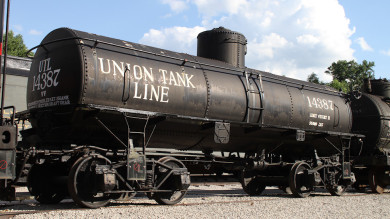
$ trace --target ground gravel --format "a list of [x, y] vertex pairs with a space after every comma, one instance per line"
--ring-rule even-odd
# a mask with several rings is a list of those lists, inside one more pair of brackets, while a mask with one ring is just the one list
[[111, 203], [108, 207], [97, 209], [84, 209], [70, 210], [73, 208], [78, 208], [69, 198], [56, 205], [41, 205], [32, 200], [20, 202], [0, 202], [0, 213], [19, 211], [30, 211], [49, 210], [49, 211], [33, 214], [23, 214], [15, 216], [14, 218], [120, 218], [226, 218], [333, 218], [390, 218], [390, 192], [388, 191], [381, 195], [351, 192], [341, 197], [335, 197], [324, 191], [319, 191], [307, 198], [293, 198], [274, 187], [267, 188], [264, 195], [256, 197], [249, 197], [242, 190], [239, 184], [220, 186], [216, 185], [202, 186], [191, 186], [189, 192], [184, 200], [180, 203], [174, 206], [163, 206], [156, 204], [154, 200], [150, 200], [143, 196], [137, 196], [129, 201], [115, 202]]

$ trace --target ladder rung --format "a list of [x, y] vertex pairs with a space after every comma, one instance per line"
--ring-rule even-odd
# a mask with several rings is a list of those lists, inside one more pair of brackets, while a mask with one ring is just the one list
[[133, 134], [144, 134], [144, 132], [135, 132], [131, 131], [128, 133]]
[[258, 108], [248, 107], [248, 109], [253, 110], [264, 110], [264, 108]]
[[124, 117], [134, 119], [144, 120], [148, 120], [148, 117], [144, 117], [130, 116], [127, 115]]
[[260, 94], [260, 92], [256, 90], [247, 90], [247, 92], [251, 93]]

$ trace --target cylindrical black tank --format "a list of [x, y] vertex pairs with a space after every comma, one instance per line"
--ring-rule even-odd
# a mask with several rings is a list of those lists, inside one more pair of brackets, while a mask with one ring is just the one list
[[363, 153], [366, 155], [371, 155], [379, 152], [385, 154], [390, 153], [390, 84], [387, 80], [381, 79], [376, 80], [365, 80], [364, 87], [364, 91], [365, 91], [360, 99], [352, 101], [351, 105], [353, 114], [353, 132], [362, 134], [366, 136], [364, 140], [364, 149]]
[[[180, 149], [219, 150], [226, 151], [258, 151], [264, 148], [268, 150], [288, 154], [297, 153], [316, 147], [323, 153], [333, 153], [334, 148], [321, 136], [325, 136], [337, 146], [339, 141], [338, 135], [351, 133], [351, 114], [350, 107], [343, 95], [327, 87], [275, 75], [243, 67], [243, 60], [231, 63], [183, 54], [64, 28], [60, 28], [48, 34], [35, 54], [28, 83], [27, 102], [30, 111], [32, 124], [43, 145], [74, 144], [102, 145], [109, 147], [117, 144], [93, 118], [97, 116], [118, 136], [126, 142], [127, 130], [122, 113], [127, 112], [159, 118], [154, 120], [156, 127], [149, 142], [150, 147], [164, 147]], [[215, 121], [231, 123], [230, 140], [227, 144], [214, 143], [214, 125]], [[307, 132], [304, 141], [296, 141], [296, 130]], [[239, 36], [239, 42], [240, 52], [244, 49], [244, 40]], [[142, 124], [134, 122], [138, 129], [144, 129]]]
[[390, 82], [386, 79], [380, 79], [372, 80], [366, 79], [364, 82], [364, 91], [367, 93], [373, 94], [373, 95], [385, 97], [390, 98]]

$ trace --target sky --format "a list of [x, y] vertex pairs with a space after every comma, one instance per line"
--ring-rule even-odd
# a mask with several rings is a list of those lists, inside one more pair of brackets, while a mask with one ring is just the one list
[[390, 28], [388, 28], [390, 1], [386, 0], [236, 0], [107, 0], [11, 0], [10, 27], [16, 34], [21, 34], [27, 47], [31, 48], [39, 44], [48, 33], [57, 28], [66, 27], [137, 43], [174, 51], [196, 55], [197, 36], [200, 32], [221, 26], [244, 34], [248, 42], [247, 46], [246, 65], [248, 67], [302, 80], [306, 80], [308, 75], [314, 72], [325, 82], [333, 80], [329, 74], [324, 73], [331, 64], [339, 60], [356, 60], [359, 64], [364, 60], [375, 62], [375, 78], [390, 78]]

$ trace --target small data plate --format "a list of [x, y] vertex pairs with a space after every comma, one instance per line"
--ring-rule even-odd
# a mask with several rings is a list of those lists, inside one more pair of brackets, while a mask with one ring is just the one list
[[229, 142], [230, 130], [230, 123], [228, 123], [216, 122], [215, 124], [214, 141], [217, 143], [226, 144]]
[[297, 130], [296, 133], [296, 140], [299, 141], [305, 141], [305, 131], [301, 130]]
[[15, 126], [0, 126], [0, 149], [13, 149], [16, 147], [17, 143], [17, 127]]
[[0, 179], [15, 179], [15, 160], [16, 152], [13, 150], [0, 150]]
[[343, 167], [342, 165], [343, 173], [343, 179], [347, 179], [351, 178], [351, 164], [348, 162], [343, 162]]
[[133, 152], [128, 155], [127, 170], [127, 179], [130, 180], [145, 180], [146, 178], [146, 159], [145, 155], [141, 155], [135, 152]]

